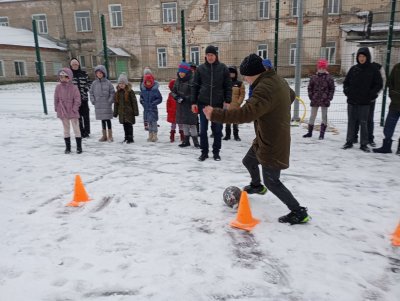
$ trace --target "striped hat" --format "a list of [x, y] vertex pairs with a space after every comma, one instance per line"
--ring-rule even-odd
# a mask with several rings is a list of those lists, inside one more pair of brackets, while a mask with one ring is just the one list
[[189, 73], [191, 71], [191, 67], [190, 64], [189, 64], [185, 62], [181, 62], [178, 67], [178, 72]]

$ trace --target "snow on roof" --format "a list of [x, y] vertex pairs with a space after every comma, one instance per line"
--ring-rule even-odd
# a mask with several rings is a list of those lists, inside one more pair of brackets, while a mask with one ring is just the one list
[[[0, 45], [10, 45], [30, 47], [35, 47], [34, 36], [32, 31], [26, 29], [16, 28], [4, 26], [0, 26]], [[45, 48], [63, 50], [68, 50], [64, 47], [58, 46], [56, 43], [38, 35], [38, 40], [40, 48]]]
[[112, 51], [115, 55], [120, 56], [130, 57], [130, 53], [129, 55], [127, 52], [120, 48], [108, 47], [107, 48]]
[[[343, 31], [348, 32], [354, 31], [355, 32], [362, 32], [366, 31], [367, 27], [367, 24], [361, 23], [357, 23], [359, 24], [346, 24], [340, 25], [340, 27]], [[387, 23], [373, 23], [371, 28], [371, 32], [387, 32], [389, 29], [389, 24]], [[400, 31], [400, 22], [394, 22], [393, 29], [395, 31]]]

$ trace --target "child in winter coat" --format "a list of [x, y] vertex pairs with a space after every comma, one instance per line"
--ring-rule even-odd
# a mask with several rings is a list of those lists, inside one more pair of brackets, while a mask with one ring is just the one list
[[[172, 95], [172, 93], [170, 92], [166, 103], [167, 117], [167, 122], [171, 123], [170, 137], [170, 141], [171, 143], [175, 141], [176, 125], [176, 102]], [[182, 125], [178, 124], [180, 136], [181, 138], [181, 142], [183, 142], [183, 134]], [[174, 79], [170, 81], [168, 86], [170, 90], [171, 91], [172, 91], [175, 81], [175, 79]]]
[[158, 127], [157, 123], [158, 119], [158, 110], [157, 105], [162, 102], [162, 96], [159, 90], [159, 84], [154, 79], [153, 75], [149, 74], [146, 74], [141, 85], [140, 103], [141, 103], [144, 109], [144, 120], [148, 122], [148, 126], [149, 136], [147, 141], [151, 142], [155, 142], [159, 139], [157, 137]]
[[190, 146], [190, 137], [192, 137], [193, 143], [196, 148], [201, 148], [198, 141], [197, 120], [198, 122], [197, 114], [192, 112], [191, 105], [191, 89], [193, 81], [193, 77], [190, 64], [182, 61], [178, 67], [178, 76], [171, 93], [177, 103], [176, 122], [183, 125], [183, 130], [184, 138], [183, 142], [178, 147], [186, 147]]
[[[95, 110], [96, 120], [101, 120], [102, 124], [102, 136], [99, 140], [101, 143], [106, 141], [113, 142], [111, 119], [113, 118], [112, 104], [114, 103], [114, 96], [115, 92], [114, 88], [112, 84], [107, 78], [107, 71], [103, 65], [99, 65], [95, 67], [95, 74], [96, 78], [93, 82], [90, 91], [90, 99], [91, 103], [95, 106]], [[108, 128], [108, 132], [107, 134], [106, 128]]]
[[81, 133], [79, 127], [79, 108], [81, 104], [81, 96], [79, 90], [72, 82], [73, 76], [72, 71], [68, 68], [64, 68], [58, 72], [58, 75], [60, 82], [56, 87], [54, 97], [54, 106], [57, 117], [61, 119], [64, 130], [64, 139], [66, 147], [65, 154], [71, 153], [70, 124], [72, 125], [77, 145], [77, 152], [78, 154], [82, 153], [82, 148], [81, 141], [82, 143]]
[[119, 117], [119, 123], [123, 124], [125, 136], [124, 142], [129, 144], [134, 142], [133, 137], [133, 124], [135, 124], [135, 116], [139, 115], [137, 100], [134, 92], [131, 86], [128, 82], [127, 76], [123, 73], [118, 77], [118, 82], [117, 91], [115, 95], [114, 108], [114, 117]]
[[327, 116], [328, 108], [333, 97], [335, 90], [334, 80], [327, 70], [328, 64], [327, 60], [321, 58], [317, 63], [317, 73], [313, 75], [309, 83], [308, 88], [308, 95], [311, 101], [311, 115], [309, 121], [307, 134], [303, 135], [304, 138], [312, 137], [313, 127], [314, 129], [314, 123], [318, 112], [318, 108], [321, 107], [322, 116], [322, 120], [320, 128], [320, 134], [319, 139], [323, 141], [324, 137], [325, 131], [327, 127]]

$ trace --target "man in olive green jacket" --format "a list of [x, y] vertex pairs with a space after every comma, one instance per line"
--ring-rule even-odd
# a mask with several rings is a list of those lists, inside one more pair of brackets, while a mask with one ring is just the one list
[[203, 111], [209, 120], [222, 123], [246, 123], [254, 121], [256, 137], [242, 162], [249, 171], [251, 178], [251, 183], [243, 189], [249, 193], [265, 194], [267, 190], [261, 183], [259, 166], [261, 163], [264, 182], [267, 188], [281, 200], [289, 208], [290, 213], [279, 218], [279, 222], [293, 224], [306, 223], [310, 220], [306, 208], [301, 206], [291, 193], [280, 180], [280, 171], [289, 167], [290, 143], [290, 107], [295, 95], [288, 85], [286, 81], [273, 70], [266, 71], [259, 56], [255, 54], [251, 54], [242, 61], [240, 68], [240, 72], [251, 86], [253, 92], [247, 103], [240, 108], [231, 110], [224, 110], [207, 106]]

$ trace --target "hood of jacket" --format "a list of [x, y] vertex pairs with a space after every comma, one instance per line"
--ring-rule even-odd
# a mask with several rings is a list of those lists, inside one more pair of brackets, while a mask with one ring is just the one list
[[371, 54], [368, 47], [363, 47], [361, 48], [357, 51], [357, 57], [356, 59], [358, 64], [360, 64], [359, 60], [358, 58], [360, 54], [366, 55], [367, 59], [366, 63], [371, 63]]
[[107, 79], [107, 72], [105, 66], [101, 65], [99, 65], [95, 67], [94, 72], [95, 74], [97, 71], [101, 71], [103, 74], [105, 79], [106, 77]]
[[69, 78], [69, 82], [71, 82], [73, 78], [73, 74], [70, 68], [67, 68], [66, 67], [62, 68], [60, 71], [59, 69], [57, 76], [58, 74], [58, 78], [60, 81], [60, 74], [61, 72], [65, 72], [68, 76]]

